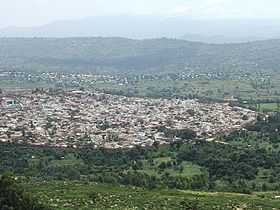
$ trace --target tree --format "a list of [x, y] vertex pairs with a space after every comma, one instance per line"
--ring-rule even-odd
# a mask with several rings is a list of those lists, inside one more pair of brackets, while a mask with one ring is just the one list
[[163, 162], [158, 166], [159, 168], [159, 169], [163, 170], [167, 168], [167, 166], [165, 162]]
[[39, 201], [34, 200], [30, 195], [25, 192], [16, 184], [15, 179], [10, 173], [4, 173], [0, 179], [0, 210], [7, 210], [5, 209], [14, 210], [46, 210], [50, 209], [37, 202]]
[[181, 201], [180, 204], [180, 209], [185, 210], [197, 210], [201, 209], [201, 206], [200, 206], [198, 201], [197, 200], [191, 201], [183, 200], [185, 201]]

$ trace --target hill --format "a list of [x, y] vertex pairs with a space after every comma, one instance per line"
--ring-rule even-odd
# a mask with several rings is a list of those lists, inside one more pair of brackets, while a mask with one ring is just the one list
[[[174, 38], [180, 38], [185, 36], [186, 40], [204, 41], [208, 43], [223, 43], [244, 42], [264, 39], [279, 38], [280, 30], [280, 25], [279, 20], [275, 19], [238, 18], [234, 19], [228, 18], [196, 18], [183, 15], [183, 16], [136, 15], [108, 15], [106, 16], [96, 16], [79, 19], [54, 21], [44, 25], [32, 27], [11, 27], [0, 29], [0, 37], [90, 37], [94, 36], [111, 37], [125, 37], [135, 39], [147, 39], [163, 37]], [[189, 35], [197, 35], [194, 37]]]
[[0, 39], [0, 68], [4, 70], [35, 71], [67, 71], [116, 72], [153, 73], [190, 71], [203, 72], [220, 72], [247, 71], [257, 72], [258, 71], [278, 71], [280, 66], [280, 60], [279, 56], [280, 50], [280, 40], [273, 40], [261, 41], [239, 44], [207, 44], [166, 38], [158, 39], [136, 40], [121, 38], [102, 38], [97, 38], [4, 38]]
[[274, 198], [279, 194], [276, 192], [260, 193], [254, 193], [250, 195], [246, 194], [222, 193], [217, 193], [193, 191], [173, 190], [160, 189], [156, 190], [150, 190], [132, 187], [127, 187], [116, 185], [100, 184], [84, 182], [63, 181], [51, 181], [47, 182], [38, 182], [24, 183], [24, 187], [35, 195], [41, 201], [46, 203], [55, 209], [66, 210], [79, 209], [90, 210], [94, 209], [103, 210], [121, 210], [125, 209], [129, 210], [138, 209], [161, 210], [163, 209], [174, 210], [184, 210], [188, 209], [197, 210], [205, 210], [222, 209], [226, 210], [237, 209], [262, 209], [266, 210], [275, 208], [276, 209], [280, 208], [280, 201]]
[[[228, 135], [220, 136], [217, 141], [208, 142], [187, 140], [163, 146], [156, 144], [148, 148], [137, 147], [133, 149], [117, 150], [96, 149], [88, 147], [78, 149], [68, 148], [54, 148], [4, 143], [0, 144], [1, 163], [0, 168], [0, 173], [11, 169], [16, 179], [5, 176], [0, 177], [0, 197], [10, 209], [30, 209], [28, 206], [35, 205], [34, 209], [43, 209], [42, 204], [54, 209], [66, 210], [77, 209], [163, 209], [197, 209], [201, 210], [220, 209], [280, 209], [279, 194], [280, 184], [279, 179], [280, 169], [279, 165], [280, 139], [279, 131], [280, 125], [280, 115], [276, 113], [264, 121], [260, 116], [255, 125], [248, 126], [246, 130], [236, 131]], [[16, 208], [22, 205], [26, 208]]]

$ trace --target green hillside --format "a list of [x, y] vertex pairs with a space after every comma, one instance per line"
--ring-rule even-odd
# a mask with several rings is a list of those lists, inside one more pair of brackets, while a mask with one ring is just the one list
[[179, 72], [187, 70], [191, 70], [199, 72], [220, 71], [224, 72], [241, 71], [278, 71], [280, 66], [280, 60], [279, 56], [280, 50], [280, 40], [271, 40], [240, 44], [230, 44], [218, 45], [169, 39], [134, 40], [121, 38], [67, 38], [63, 39], [47, 38], [2, 38], [0, 41], [0, 68], [6, 70], [35, 71], [67, 71], [116, 72], [135, 72], [139, 73], [148, 72], [152, 73], [173, 72]]
[[55, 181], [57, 182], [31, 183], [24, 184], [24, 187], [42, 202], [45, 203], [58, 210], [75, 210], [79, 209], [88, 210], [145, 210], [143, 209], [152, 210], [212, 210], [216, 209], [223, 210], [241, 209], [254, 210], [261, 209], [265, 210], [280, 209], [280, 200], [275, 196], [280, 195], [276, 192], [260, 193], [254, 193], [249, 195], [241, 194], [208, 192], [169, 190], [151, 190], [113, 185], [108, 185], [84, 182]]
[[[113, 150], [88, 146], [81, 148], [58, 148], [34, 146], [25, 144], [7, 143], [0, 143], [0, 174], [5, 174], [5, 171], [11, 171], [17, 179], [4, 179], [0, 176], [0, 202], [4, 201], [7, 206], [13, 208], [14, 204], [30, 206], [30, 202], [37, 206], [49, 206], [54, 209], [61, 210], [72, 210], [77, 209], [88, 210], [92, 209], [101, 210], [109, 209], [114, 210], [146, 209], [157, 210], [165, 209], [170, 210], [178, 210], [247, 209], [251, 210], [266, 209], [280, 209], [280, 167], [279, 163], [280, 157], [280, 117], [279, 113], [272, 114], [264, 120], [264, 115], [260, 113], [255, 124], [247, 126], [245, 130], [235, 131], [227, 135], [221, 135], [211, 142], [200, 140], [185, 140], [166, 145], [155, 144], [150, 147], [136, 147], [132, 149], [119, 149]], [[27, 207], [18, 210], [29, 210]], [[13, 198], [14, 194], [19, 196]], [[12, 183], [17, 180], [16, 184]]]

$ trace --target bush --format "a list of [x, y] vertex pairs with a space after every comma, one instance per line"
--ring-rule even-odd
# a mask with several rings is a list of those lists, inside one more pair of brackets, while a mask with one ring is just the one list
[[16, 184], [15, 179], [11, 174], [7, 173], [5, 173], [0, 179], [0, 210], [8, 210], [6, 209], [13, 210], [31, 210], [29, 209], [36, 210], [46, 210], [51, 209], [40, 204], [35, 200], [28, 194], [26, 193]]

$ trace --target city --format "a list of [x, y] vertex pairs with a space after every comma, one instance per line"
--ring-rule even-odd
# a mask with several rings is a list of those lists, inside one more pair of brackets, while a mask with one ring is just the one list
[[0, 13], [0, 210], [280, 210], [280, 4], [279, 0], [133, 0], [26, 0], [1, 1]]
[[196, 138], [206, 139], [210, 141], [214, 139], [218, 134], [228, 133], [234, 130], [238, 130], [248, 124], [253, 123], [256, 119], [256, 113], [251, 110], [243, 108], [230, 106], [228, 103], [202, 103], [195, 100], [138, 98], [134, 97], [118, 96], [111, 95], [98, 92], [93, 93], [84, 91], [68, 91], [52, 92], [41, 89], [36, 90], [8, 91], [1, 93], [0, 141], [5, 142], [12, 142], [59, 147], [76, 147], [91, 144], [97, 147], [114, 148], [131, 148], [137, 145], [142, 146], [150, 146], [157, 142], [160, 144], [167, 144], [175, 141], [184, 140], [175, 135], [166, 135], [162, 132], [162, 128], [173, 130], [181, 130], [188, 129], [194, 132]]

